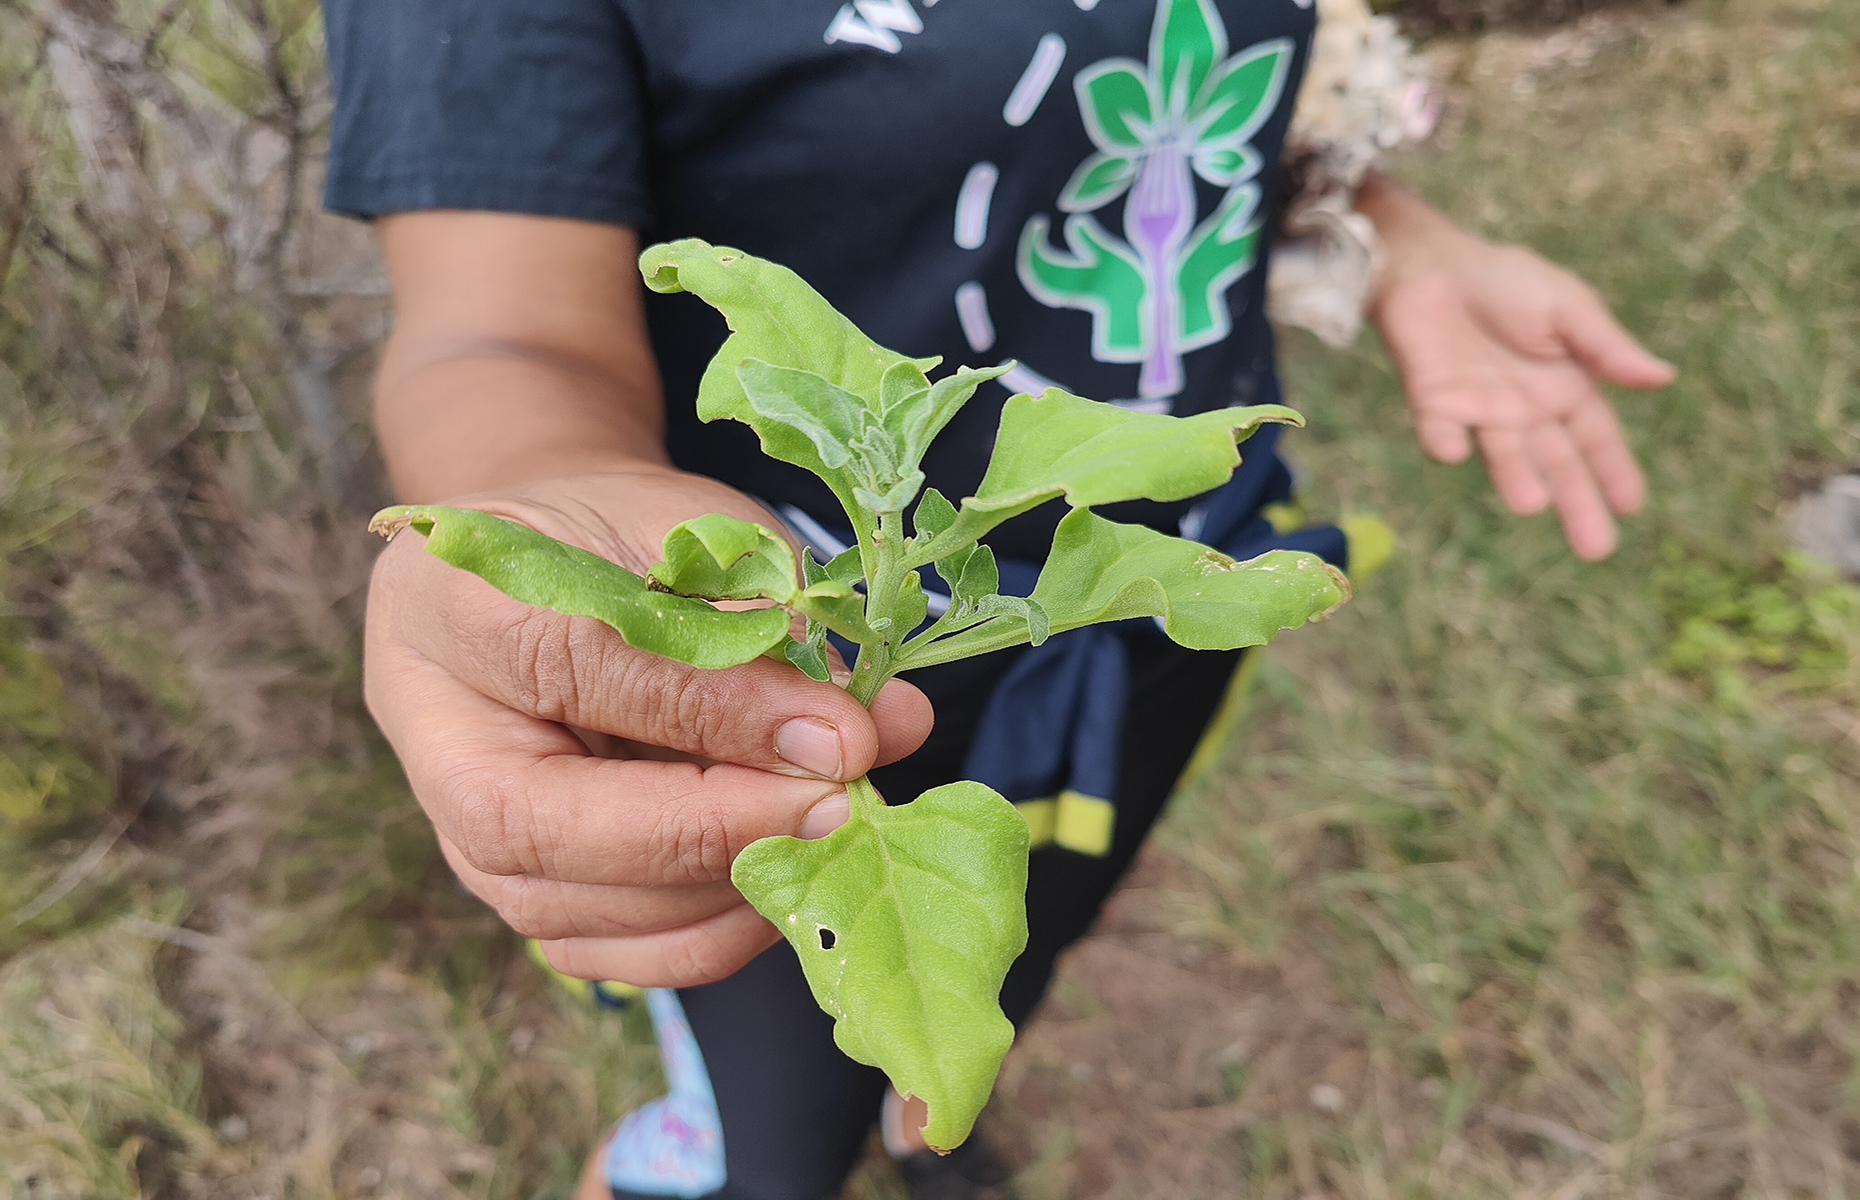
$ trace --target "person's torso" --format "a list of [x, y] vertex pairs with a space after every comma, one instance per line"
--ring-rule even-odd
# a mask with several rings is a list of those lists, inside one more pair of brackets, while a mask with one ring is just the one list
[[[955, 497], [972, 492], [985, 467], [1000, 406], [1011, 392], [1053, 384], [1094, 399], [1180, 414], [1277, 399], [1270, 331], [1263, 314], [1266, 207], [1315, 17], [1295, 0], [853, 0], [715, 0], [707, 4], [619, 0], [633, 36], [645, 93], [646, 172], [653, 209], [643, 241], [698, 235], [790, 266], [880, 343], [912, 356], [943, 355], [944, 369], [1017, 360], [1020, 370], [984, 387], [933, 448], [924, 465], [930, 484]], [[829, 493], [796, 469], [762, 458], [746, 427], [697, 424], [691, 405], [699, 376], [726, 331], [715, 314], [689, 296], [650, 297], [647, 314], [666, 389], [670, 448], [676, 462], [762, 496], [830, 516]], [[1057, 514], [1014, 522], [993, 538], [1000, 552], [1038, 560]], [[1143, 505], [1118, 515], [1165, 526], [1175, 510]]]

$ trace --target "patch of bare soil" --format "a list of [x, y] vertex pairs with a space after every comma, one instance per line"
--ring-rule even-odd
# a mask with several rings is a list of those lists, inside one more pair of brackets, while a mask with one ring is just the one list
[[1363, 1085], [1367, 1050], [1360, 1030], [1314, 956], [1288, 952], [1269, 962], [1241, 963], [1228, 950], [1172, 935], [1156, 918], [1158, 894], [1183, 885], [1180, 866], [1163, 851], [1150, 846], [1092, 934], [1068, 952], [1053, 990], [1009, 1058], [987, 1120], [991, 1137], [1010, 1157], [1018, 1153], [1029, 1193], [1080, 1198], [1127, 1196], [1201, 1197], [1230, 1194], [1249, 1169], [1248, 1129], [1270, 1114], [1284, 1125], [1291, 1167], [1301, 1175], [1312, 1173], [1310, 1125], [1333, 1117]]

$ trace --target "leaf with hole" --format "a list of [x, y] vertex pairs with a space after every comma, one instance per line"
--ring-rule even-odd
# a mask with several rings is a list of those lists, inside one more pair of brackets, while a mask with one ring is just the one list
[[995, 1001], [1008, 968], [1025, 946], [1028, 827], [1018, 810], [989, 788], [967, 781], [932, 789], [908, 804], [888, 808], [862, 780], [853, 786], [853, 814], [837, 831], [813, 841], [774, 837], [750, 845], [737, 859], [731, 879], [755, 908], [776, 925], [794, 948], [817, 1003], [835, 1019], [834, 1040], [851, 1058], [884, 1069], [901, 1095], [922, 1097], [930, 1110], [923, 1136], [932, 1147], [948, 1149], [963, 1141], [986, 1099], [1014, 1032]]

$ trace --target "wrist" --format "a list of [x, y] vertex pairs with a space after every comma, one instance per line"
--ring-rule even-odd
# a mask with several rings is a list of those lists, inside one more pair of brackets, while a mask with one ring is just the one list
[[1483, 240], [1463, 230], [1425, 200], [1382, 173], [1373, 170], [1366, 175], [1355, 196], [1355, 209], [1374, 223], [1382, 254], [1382, 263], [1371, 285], [1366, 307], [1368, 315], [1379, 322], [1383, 303], [1402, 283], [1420, 273], [1449, 266], [1464, 255], [1485, 245]]

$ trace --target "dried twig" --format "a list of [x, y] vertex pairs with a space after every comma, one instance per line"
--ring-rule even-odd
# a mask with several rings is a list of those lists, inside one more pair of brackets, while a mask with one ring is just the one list
[[8, 916], [8, 923], [17, 928], [40, 915], [80, 885], [99, 865], [143, 809], [149, 794], [145, 790], [141, 799], [130, 808], [119, 810], [85, 850], [62, 871], [52, 884], [25, 905]]
[[1475, 1110], [1477, 1117], [1491, 1124], [1515, 1132], [1538, 1137], [1551, 1142], [1572, 1153], [1605, 1162], [1607, 1149], [1605, 1144], [1565, 1125], [1544, 1117], [1518, 1112], [1490, 1103], [1481, 1103]]

